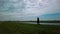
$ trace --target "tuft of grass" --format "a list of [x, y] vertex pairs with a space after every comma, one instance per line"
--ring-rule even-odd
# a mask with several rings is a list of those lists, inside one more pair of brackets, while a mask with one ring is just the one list
[[15, 22], [4, 22], [0, 23], [0, 34], [60, 34], [60, 26], [56, 25], [58, 26], [50, 25], [42, 25], [32, 24], [28, 24], [20, 22], [21, 23]]

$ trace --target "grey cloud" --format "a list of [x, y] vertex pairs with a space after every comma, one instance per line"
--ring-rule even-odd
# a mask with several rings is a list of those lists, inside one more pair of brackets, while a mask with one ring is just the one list
[[[11, 11], [14, 11], [20, 9], [21, 12], [25, 8], [25, 4], [24, 4], [23, 0], [18, 0], [18, 2], [17, 2], [14, 0], [14, 1], [12, 0], [10, 1], [9, 0], [5, 0], [5, 1], [3, 0], [0, 1], [0, 13], [2, 11], [6, 12], [7, 11], [7, 12], [10, 11], [11, 12]], [[15, 1], [15, 2], [14, 1]]]
[[[24, 0], [0, 0], [0, 20], [26, 20], [24, 19], [28, 20], [32, 20], [30, 19], [34, 20], [35, 17], [43, 15], [49, 13], [47, 14], [51, 13], [49, 14], [56, 13], [60, 13], [60, 3], [59, 5], [58, 0], [51, 0], [47, 1], [49, 0], [44, 1], [44, 0], [39, 2], [39, 0], [36, 2], [35, 0], [33, 4], [32, 2], [34, 1]], [[31, 16], [32, 16], [32, 17], [31, 18]], [[29, 19], [26, 19], [27, 18]], [[36, 20], [36, 19], [35, 18], [35, 20]]]

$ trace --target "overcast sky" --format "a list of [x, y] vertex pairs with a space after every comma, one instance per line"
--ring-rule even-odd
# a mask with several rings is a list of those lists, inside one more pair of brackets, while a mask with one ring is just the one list
[[[21, 20], [36, 20], [37, 17], [39, 17], [42, 20], [42, 19], [45, 20], [46, 19], [46, 20], [52, 19], [53, 18], [53, 21], [54, 19], [58, 19], [57, 17], [60, 17], [60, 16], [59, 16], [60, 14], [59, 14], [60, 13], [60, 0], [0, 0], [0, 21], [6, 21], [6, 20], [11, 20], [12, 21], [13, 20], [14, 21], [15, 20], [15, 21], [21, 21]], [[54, 15], [50, 15], [50, 14], [55, 14], [55, 16]], [[56, 18], [53, 18], [54, 17], [57, 16]], [[43, 16], [43, 15], [46, 15], [46, 16]], [[50, 16], [48, 16], [49, 14]], [[52, 18], [51, 16], [53, 16]], [[57, 14], [57, 15], [56, 14]], [[59, 14], [59, 15], [58, 14]], [[58, 15], [58, 16], [57, 15]], [[47, 17], [46, 16], [47, 16]], [[42, 18], [43, 17], [43, 18]], [[59, 19], [60, 19], [60, 18]]]

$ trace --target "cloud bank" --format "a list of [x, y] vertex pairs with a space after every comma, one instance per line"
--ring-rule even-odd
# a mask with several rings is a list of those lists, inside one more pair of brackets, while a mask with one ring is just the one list
[[59, 5], [60, 1], [58, 0], [0, 0], [0, 20], [26, 20], [24, 19], [29, 20], [36, 20], [36, 17], [38, 17], [45, 14], [49, 14], [56, 13], [60, 13], [60, 3]]

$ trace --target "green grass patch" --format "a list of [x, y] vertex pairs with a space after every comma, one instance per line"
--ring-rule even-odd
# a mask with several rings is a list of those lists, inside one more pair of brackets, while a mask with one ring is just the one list
[[20, 22], [1, 22], [0, 25], [0, 34], [60, 34], [60, 26], [56, 25], [57, 26], [53, 25], [42, 25], [32, 24], [28, 24]]

